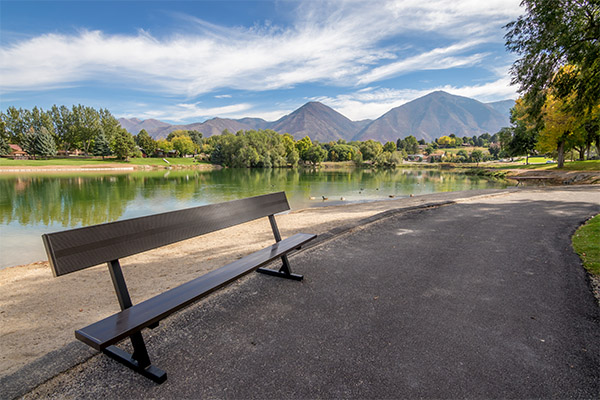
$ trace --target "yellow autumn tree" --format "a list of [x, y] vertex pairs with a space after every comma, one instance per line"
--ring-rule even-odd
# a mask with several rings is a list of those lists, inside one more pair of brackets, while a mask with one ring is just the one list
[[537, 148], [542, 152], [547, 153], [557, 151], [558, 155], [558, 168], [564, 167], [564, 157], [565, 151], [569, 150], [576, 139], [576, 135], [582, 131], [579, 129], [581, 124], [579, 120], [571, 111], [568, 103], [570, 98], [566, 100], [559, 99], [552, 94], [548, 94], [544, 105], [542, 109], [542, 117], [545, 125], [539, 134]]

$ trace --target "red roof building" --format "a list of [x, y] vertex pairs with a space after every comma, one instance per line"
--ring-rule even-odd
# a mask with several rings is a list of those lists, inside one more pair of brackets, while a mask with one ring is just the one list
[[26, 159], [28, 158], [28, 154], [18, 145], [14, 144], [9, 144], [10, 150], [11, 148], [11, 152], [8, 157], [12, 157], [14, 159]]

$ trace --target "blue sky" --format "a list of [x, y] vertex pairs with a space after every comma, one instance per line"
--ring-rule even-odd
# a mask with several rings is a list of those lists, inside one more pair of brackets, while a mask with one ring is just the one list
[[0, 5], [0, 99], [2, 111], [11, 106], [26, 108], [79, 104], [108, 109], [117, 117], [155, 118], [172, 123], [200, 122], [216, 116], [229, 118], [254, 117], [275, 120], [309, 101], [320, 101], [354, 120], [376, 118], [391, 109], [435, 90], [442, 90], [486, 102], [516, 98], [516, 88], [511, 86], [508, 71], [515, 58], [504, 49], [504, 25], [524, 13], [515, 0], [297, 1], [14, 1], [1, 0]]

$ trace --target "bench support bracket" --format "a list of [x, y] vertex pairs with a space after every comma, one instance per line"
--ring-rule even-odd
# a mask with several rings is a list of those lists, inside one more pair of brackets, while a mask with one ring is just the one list
[[[163, 383], [167, 378], [166, 372], [152, 365], [147, 350], [141, 331], [131, 334], [130, 339], [134, 350], [132, 355], [115, 346], [109, 346], [102, 351], [110, 357], [157, 383]], [[122, 311], [132, 306], [131, 300], [120, 265], [119, 260], [113, 260], [107, 263], [110, 274], [120, 306]]]
[[[278, 271], [266, 268], [258, 268], [256, 272], [273, 276], [300, 281], [303, 280], [303, 275], [296, 274], [292, 273], [290, 265], [286, 254], [281, 257], [282, 262], [282, 266]], [[268, 217], [276, 242], [280, 242], [282, 240], [274, 215], [269, 215]]]
[[286, 273], [280, 270], [279, 271], [267, 268], [261, 268], [263, 267], [256, 269], [256, 272], [268, 275], [275, 276], [283, 278], [295, 280], [299, 281], [303, 280], [303, 275], [296, 274], [292, 273]]
[[166, 372], [150, 364], [149, 366], [145, 367], [140, 366], [140, 363], [134, 359], [132, 355], [121, 349], [115, 346], [110, 346], [102, 350], [104, 354], [128, 367], [146, 377], [159, 384], [165, 382], [167, 378]]

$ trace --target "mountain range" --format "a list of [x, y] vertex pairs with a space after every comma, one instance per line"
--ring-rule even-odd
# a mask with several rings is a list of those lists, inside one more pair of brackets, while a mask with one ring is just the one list
[[441, 91], [436, 91], [391, 110], [374, 120], [353, 121], [329, 107], [319, 102], [310, 102], [276, 121], [271, 122], [258, 118], [229, 119], [225, 118], [214, 118], [203, 122], [184, 125], [172, 125], [155, 119], [119, 118], [122, 127], [135, 135], [143, 128], [155, 139], [165, 138], [170, 132], [179, 129], [200, 131], [206, 137], [221, 133], [226, 129], [233, 133], [240, 130], [263, 129], [272, 129], [280, 133], [291, 133], [296, 140], [308, 135], [313, 141], [326, 142], [342, 139], [349, 141], [374, 139], [383, 143], [412, 135], [419, 139], [430, 141], [444, 135], [454, 134], [459, 137], [478, 135], [486, 132], [492, 134], [509, 125], [510, 108], [514, 107], [514, 100], [506, 100], [490, 103], [483, 103], [470, 98], [454, 95]]

